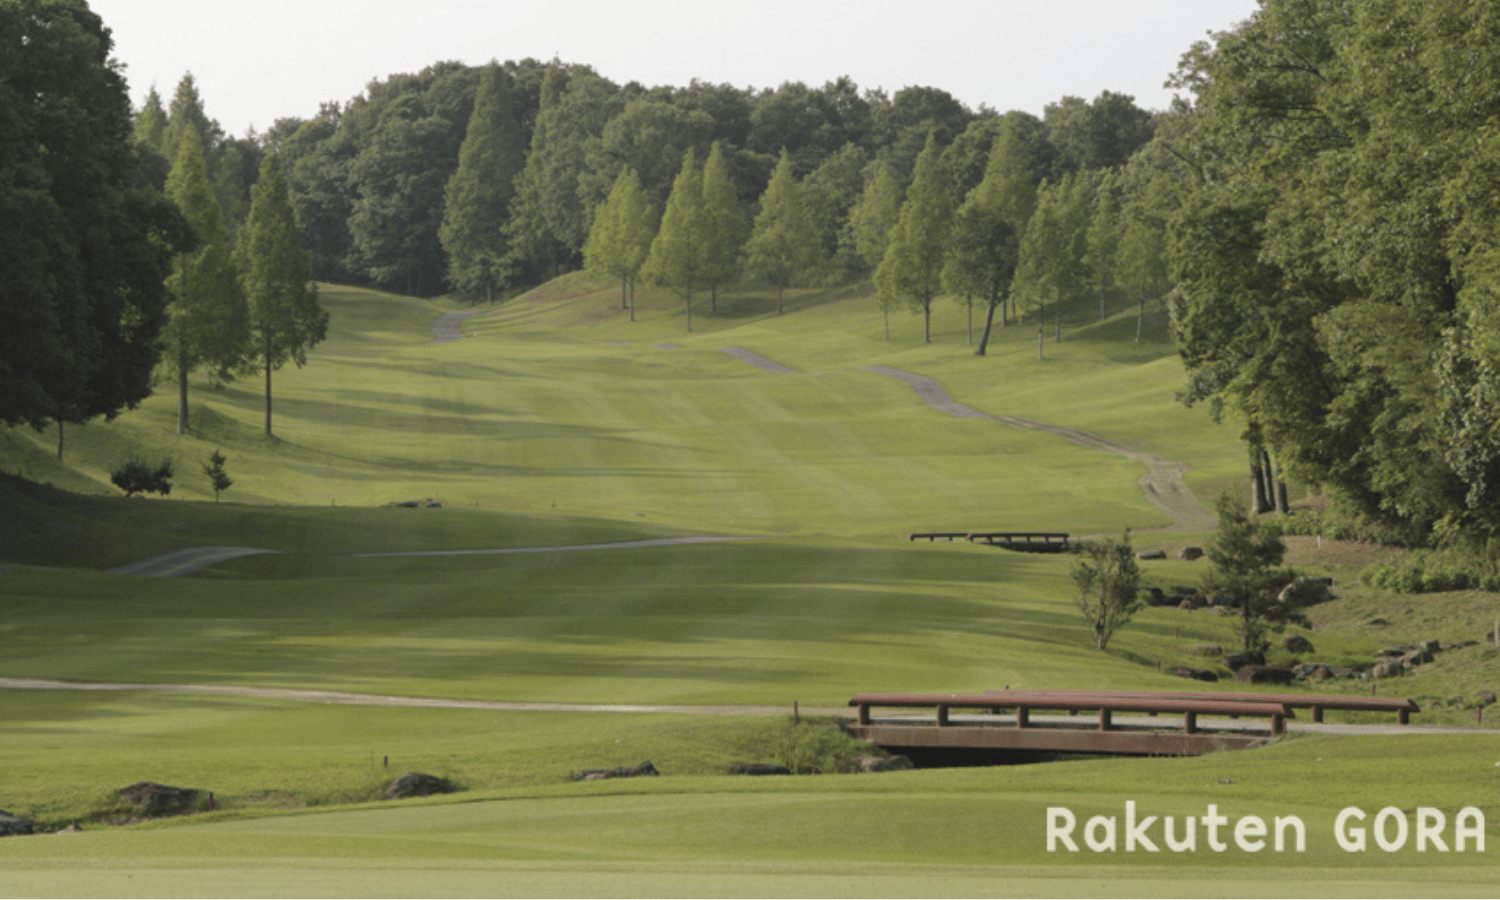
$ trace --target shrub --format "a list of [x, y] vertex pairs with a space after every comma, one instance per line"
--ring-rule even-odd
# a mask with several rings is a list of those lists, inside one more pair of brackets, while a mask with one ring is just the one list
[[164, 496], [170, 494], [172, 486], [173, 464], [170, 459], [164, 459], [155, 467], [137, 458], [132, 458], [119, 466], [111, 472], [111, 482], [123, 491], [129, 497], [137, 493], [157, 493]]

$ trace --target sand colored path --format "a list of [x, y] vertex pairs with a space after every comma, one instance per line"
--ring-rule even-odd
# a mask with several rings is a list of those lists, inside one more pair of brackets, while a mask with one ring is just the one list
[[1167, 530], [1182, 531], [1214, 530], [1218, 519], [1194, 497], [1184, 482], [1186, 464], [1165, 459], [1157, 454], [1130, 448], [1090, 433], [1062, 426], [1044, 424], [1023, 417], [991, 415], [957, 403], [935, 379], [883, 366], [868, 366], [865, 370], [902, 380], [911, 386], [927, 405], [959, 418], [980, 418], [993, 420], [1012, 427], [1049, 433], [1089, 448], [1119, 455], [1145, 465], [1148, 471], [1137, 481], [1147, 500], [1172, 518], [1174, 524]]

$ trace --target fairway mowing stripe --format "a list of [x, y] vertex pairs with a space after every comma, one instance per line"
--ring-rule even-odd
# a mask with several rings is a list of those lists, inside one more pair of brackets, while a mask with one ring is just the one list
[[178, 549], [109, 570], [111, 573], [147, 577], [173, 578], [199, 571], [222, 562], [247, 556], [277, 553], [281, 551], [258, 548], [215, 546], [179, 548]]
[[737, 359], [750, 365], [775, 374], [793, 374], [794, 370], [759, 355], [751, 351], [736, 347], [720, 347], [719, 350]]
[[360, 558], [477, 556], [540, 553], [567, 552], [645, 548], [738, 541], [760, 540], [764, 538], [749, 536], [702, 536], [652, 539], [595, 544], [543, 547], [484, 549], [410, 551], [381, 552], [350, 554], [351, 557]]
[[1093, 434], [1062, 426], [1050, 425], [1015, 416], [993, 416], [956, 402], [937, 380], [885, 366], [865, 366], [865, 370], [904, 381], [913, 388], [927, 405], [956, 417], [965, 419], [982, 418], [1020, 429], [1046, 432], [1088, 448], [1116, 454], [1146, 466], [1149, 471], [1138, 479], [1138, 485], [1148, 501], [1174, 520], [1169, 529], [1179, 531], [1211, 530], [1217, 526], [1217, 517], [1204, 508], [1187, 487], [1183, 478], [1187, 468], [1183, 463], [1167, 460], [1155, 453], [1133, 450]]

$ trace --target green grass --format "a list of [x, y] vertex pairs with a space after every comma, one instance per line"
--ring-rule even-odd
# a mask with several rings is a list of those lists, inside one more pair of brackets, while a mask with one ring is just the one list
[[[616, 287], [576, 274], [468, 319], [463, 342], [431, 344], [429, 321], [454, 305], [326, 286], [332, 329], [305, 369], [277, 372], [276, 438], [262, 435], [259, 384], [193, 385], [191, 435], [176, 437], [174, 398], [158, 395], [116, 421], [68, 429], [65, 460], [54, 459], [55, 433], [0, 432], [0, 469], [76, 492], [67, 494], [0, 476], [0, 575], [0, 676], [128, 683], [259, 685], [484, 700], [840, 706], [857, 690], [966, 691], [1004, 687], [1183, 687], [1159, 666], [1214, 667], [1192, 645], [1233, 643], [1229, 620], [1199, 612], [1146, 610], [1099, 654], [1072, 605], [1067, 560], [904, 540], [911, 530], [1136, 530], [1138, 546], [1200, 544], [1205, 536], [1141, 534], [1168, 523], [1135, 486], [1140, 466], [1048, 436], [931, 411], [906, 384], [862, 370], [883, 364], [938, 378], [962, 404], [1083, 429], [1190, 464], [1189, 481], [1202, 500], [1239, 481], [1244, 457], [1235, 432], [1173, 402], [1182, 377], [1157, 312], [1139, 345], [1132, 311], [1074, 324], [1040, 363], [1030, 327], [1001, 331], [982, 360], [963, 343], [963, 308], [945, 301], [935, 308], [933, 345], [920, 343], [920, 318], [895, 316], [888, 342], [866, 288], [792, 293], [782, 317], [764, 291], [731, 291], [685, 335], [679, 303], [641, 290], [638, 323], [625, 322]], [[1264, 750], [1192, 760], [1115, 760], [981, 770], [763, 780], [720, 777], [732, 761], [774, 761], [789, 738], [780, 719], [347, 707], [183, 693], [0, 691], [0, 806], [53, 825], [118, 817], [113, 790], [143, 779], [215, 790], [222, 811], [181, 821], [0, 843], [1, 894], [743, 894], [1247, 893], [1247, 874], [1295, 872], [1267, 893], [1494, 893], [1494, 877], [1467, 857], [1352, 856], [1328, 847], [1329, 817], [1344, 805], [1484, 805], [1500, 775], [1487, 737], [1300, 738]], [[1253, 814], [1303, 813], [1322, 841], [1305, 856], [1059, 857], [1038, 849], [1047, 805], [1118, 814], [1124, 798], [1183, 815], [1216, 801]], [[1394, 598], [1358, 589], [1318, 611], [1317, 659], [1363, 660], [1390, 640], [1453, 639], [1484, 621], [1486, 597]], [[357, 552], [587, 544], [684, 534], [757, 535], [758, 541], [572, 554], [364, 559]], [[101, 570], [196, 543], [278, 549], [175, 580], [132, 578]], [[1434, 698], [1494, 686], [1500, 657], [1473, 646], [1447, 655], [1409, 682]], [[113, 498], [107, 471], [130, 453], [177, 459], [180, 483], [167, 500]], [[458, 798], [367, 806], [387, 779], [411, 768], [449, 776], [467, 788]], [[569, 785], [571, 769], [633, 764], [645, 758], [668, 774], [648, 782]], [[218, 505], [196, 464], [221, 448], [236, 484]], [[1148, 580], [1161, 586], [1197, 583], [1203, 563], [1147, 563]], [[717, 350], [742, 346], [797, 370], [771, 376]], [[1466, 722], [1472, 710], [1427, 703], [1419, 721]], [[1311, 557], [1310, 569], [1351, 581], [1342, 563]], [[388, 508], [388, 502], [431, 498], [443, 509]], [[1374, 608], [1392, 623], [1379, 633], [1365, 625]]]

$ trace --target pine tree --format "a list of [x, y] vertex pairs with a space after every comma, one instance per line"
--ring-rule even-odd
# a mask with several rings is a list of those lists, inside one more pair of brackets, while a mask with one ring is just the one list
[[137, 142], [164, 157], [169, 156], [169, 150], [166, 144], [168, 119], [159, 94], [154, 86], [149, 91], [141, 110], [136, 116], [133, 123], [133, 130]]
[[776, 285], [778, 315], [783, 312], [783, 289], [796, 282], [803, 272], [816, 261], [819, 249], [816, 230], [802, 199], [802, 186], [795, 180], [788, 154], [783, 150], [778, 164], [760, 201], [761, 209], [755, 220], [751, 236], [746, 246], [746, 266], [752, 273]]
[[715, 142], [703, 170], [700, 226], [702, 257], [701, 280], [711, 293], [711, 312], [717, 312], [716, 301], [719, 288], [736, 280], [740, 273], [740, 259], [750, 228], [728, 170], [720, 144]]
[[930, 134], [925, 148], [918, 157], [914, 177], [885, 255], [875, 277], [877, 294], [892, 298], [892, 302], [904, 302], [914, 311], [924, 314], [924, 344], [931, 341], [930, 320], [931, 304], [941, 288], [941, 274], [944, 267], [955, 206], [951, 176], [942, 162], [936, 136]]
[[633, 295], [635, 282], [650, 251], [654, 234], [654, 211], [635, 171], [627, 167], [621, 171], [606, 201], [596, 209], [594, 224], [584, 248], [585, 268], [621, 280], [622, 307], [630, 310], [630, 320], [634, 321]]
[[694, 152], [690, 149], [685, 153], [682, 167], [674, 182], [658, 231], [641, 274], [648, 281], [671, 288], [685, 303], [687, 332], [692, 332], [692, 290], [703, 283], [700, 223], [701, 216], [703, 177], [696, 164]]
[[167, 285], [172, 298], [168, 308], [168, 321], [162, 333], [165, 360], [176, 376], [178, 391], [177, 434], [185, 434], [188, 427], [188, 379], [191, 372], [204, 365], [225, 373], [242, 358], [248, 336], [247, 305], [223, 230], [220, 209], [208, 183], [201, 145], [195, 130], [183, 130], [174, 165], [166, 185], [166, 195], [178, 206], [198, 237], [197, 248], [176, 257]]
[[272, 372], [291, 360], [300, 368], [306, 361], [307, 350], [325, 338], [329, 314], [318, 303], [316, 284], [312, 283], [309, 258], [300, 241], [300, 232], [287, 193], [279, 158], [274, 154], [265, 156], [253, 194], [250, 215], [242, 229], [236, 255], [243, 277], [248, 300], [254, 359], [250, 368], [265, 372], [265, 434], [272, 435]]
[[460, 291], [472, 298], [480, 296], [493, 303], [495, 289], [507, 281], [505, 228], [515, 190], [516, 176], [524, 167], [526, 149], [518, 120], [511, 78], [498, 64], [492, 63], [484, 68], [459, 159], [459, 165], [446, 186], [444, 219], [438, 235], [447, 255], [450, 282]]
[[1098, 293], [1100, 321], [1106, 317], [1105, 295], [1116, 286], [1119, 251], [1122, 233], [1117, 180], [1113, 174], [1107, 174], [1099, 184], [1086, 237], [1087, 248], [1084, 259], [1090, 280]]

